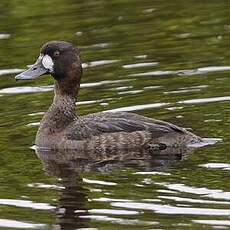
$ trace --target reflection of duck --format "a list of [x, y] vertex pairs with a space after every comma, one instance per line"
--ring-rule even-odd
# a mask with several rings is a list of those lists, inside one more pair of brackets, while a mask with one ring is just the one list
[[[58, 217], [57, 221], [60, 228], [57, 229], [67, 229], [69, 230], [89, 227], [88, 219], [82, 218], [83, 216], [88, 215], [86, 206], [87, 204], [87, 198], [88, 190], [82, 187], [82, 180], [76, 172], [76, 168], [72, 165], [71, 161], [56, 162], [54, 159], [49, 161], [42, 159], [44, 169], [48, 174], [53, 176], [59, 178], [59, 182], [63, 188], [60, 193], [60, 196], [58, 200], [58, 208], [57, 217]], [[56, 158], [54, 153], [52, 157]], [[39, 153], [42, 154], [42, 152]]]
[[43, 46], [39, 57], [35, 64], [28, 70], [16, 76], [16, 79], [33, 79], [47, 73], [51, 74], [55, 81], [55, 86], [54, 90], [55, 94], [53, 102], [49, 109], [44, 116], [36, 137], [36, 145], [47, 148], [64, 148], [66, 149], [75, 148], [87, 150], [92, 149], [99, 151], [121, 149], [155, 148], [164, 149], [168, 146], [185, 145], [192, 143], [200, 142], [201, 138], [184, 129], [169, 123], [153, 119], [130, 113], [121, 112], [117, 113], [97, 113], [79, 117], [75, 116], [75, 97], [79, 89], [82, 70], [79, 56], [79, 52], [72, 44], [62, 41], [50, 41]]
[[154, 154], [154, 157], [143, 151], [138, 152], [122, 151], [117, 151], [117, 155], [109, 159], [100, 155], [96, 154], [96, 159], [93, 152], [83, 152], [72, 149], [68, 150], [58, 149], [60, 150], [45, 150], [41, 148], [36, 148], [36, 153], [43, 165], [44, 170], [50, 175], [59, 178], [59, 182], [63, 188], [60, 193], [60, 197], [58, 201], [57, 223], [61, 229], [70, 229], [86, 228], [90, 226], [88, 215], [90, 215], [89, 205], [87, 197], [89, 193], [82, 183], [82, 180], [78, 173], [89, 172], [108, 172], [115, 168], [126, 166], [145, 171], [164, 170], [177, 161], [182, 159], [189, 152], [189, 148], [173, 148], [169, 151], [170, 147], [165, 150], [163, 150], [164, 154]]
[[87, 198], [88, 190], [82, 187], [82, 180], [69, 165], [61, 164], [57, 166], [62, 170], [59, 178], [63, 179], [61, 183], [64, 188], [60, 194], [59, 203], [59, 213], [57, 214], [58, 218], [58, 223], [61, 229], [66, 229], [70, 230], [73, 229], [85, 228], [89, 227], [88, 220], [82, 217], [88, 214], [86, 206], [87, 204]]
[[114, 151], [113, 154], [108, 153], [104, 152], [98, 152], [93, 150], [89, 151], [80, 151], [76, 149], [68, 149], [48, 150], [41, 148], [36, 148], [36, 153], [39, 158], [42, 162], [45, 170], [47, 172], [51, 175], [61, 178], [69, 175], [64, 173], [67, 171], [62, 172], [63, 165], [68, 165], [68, 167], [79, 173], [86, 172], [101, 172], [110, 171], [114, 168], [125, 167], [130, 167], [144, 171], [163, 170], [178, 161], [185, 159], [188, 154], [193, 150], [193, 148], [183, 147], [173, 148], [175, 147], [168, 147], [167, 149], [159, 151], [154, 151], [154, 154], [149, 154], [149, 151], [142, 150], [130, 151], [129, 149], [125, 150]]

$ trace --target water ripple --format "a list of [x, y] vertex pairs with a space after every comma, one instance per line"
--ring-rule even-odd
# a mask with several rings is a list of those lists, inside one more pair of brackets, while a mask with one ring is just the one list
[[84, 218], [88, 219], [89, 218], [93, 220], [99, 221], [110, 222], [114, 224], [129, 225], [155, 225], [159, 224], [158, 222], [148, 221], [144, 221], [133, 219], [129, 219], [115, 218], [106, 216], [98, 215], [89, 215], [87, 216], [80, 216], [80, 218]]
[[40, 124], [40, 122], [33, 122], [29, 123], [25, 126], [31, 127], [35, 126], [39, 126]]
[[50, 210], [55, 208], [57, 208], [46, 203], [35, 203], [31, 201], [27, 200], [8, 199], [0, 199], [0, 205], [7, 205], [19, 207], [28, 208], [43, 210]]
[[162, 185], [168, 188], [169, 189], [187, 193], [197, 194], [198, 195], [202, 195], [205, 197], [210, 197], [215, 199], [219, 199], [230, 200], [230, 192], [225, 192], [219, 189], [213, 189], [203, 188], [199, 188], [187, 186], [183, 184], [177, 184], [159, 183], [155, 183], [161, 185]]
[[205, 188], [198, 188], [187, 186], [183, 184], [176, 184], [160, 183], [155, 183], [161, 185], [162, 185], [166, 187], [171, 190], [174, 190], [182, 192], [196, 194], [201, 195], [210, 194], [208, 193], [213, 193], [222, 192], [222, 190], [218, 189], [213, 190]]
[[174, 107], [165, 108], [168, 110], [174, 111], [175, 110], [180, 110], [184, 108], [185, 107], [179, 106], [172, 106]]
[[213, 72], [228, 71], [230, 70], [230, 66], [210, 66], [208, 67], [203, 67], [195, 69], [181, 70], [172, 71], [168, 70], [165, 71], [163, 70], [154, 71], [139, 73], [127, 75], [130, 76], [156, 76], [171, 75], [188, 76], [205, 74]]
[[132, 74], [127, 75], [133, 77], [146, 76], [156, 76], [171, 75], [176, 74], [179, 72], [177, 71], [153, 71], [149, 72], [140, 73]]
[[230, 226], [230, 221], [228, 220], [192, 220], [192, 222], [202, 224], [212, 225], [219, 226]]
[[42, 86], [38, 87], [26, 86], [22, 86], [20, 87], [14, 87], [1, 89], [0, 92], [2, 94], [14, 94], [27, 93], [31, 93], [44, 92], [51, 91], [53, 89], [53, 85], [52, 87], [50, 86]]
[[5, 33], [1, 33], [3, 34], [0, 34], [0, 39], [6, 39], [10, 37], [10, 34]]
[[147, 57], [148, 56], [144, 54], [143, 55], [139, 55], [133, 56], [137, 59], [146, 59]]
[[121, 66], [125, 69], [137, 68], [144, 67], [155, 66], [159, 64], [158, 62], [145, 62], [147, 63], [142, 63], [128, 64]]
[[104, 181], [96, 180], [94, 180], [83, 178], [83, 182], [90, 184], [94, 184], [105, 185], [113, 186], [118, 184], [117, 183]]
[[130, 94], [134, 94], [141, 93], [144, 91], [142, 90], [128, 90], [130, 91], [126, 91], [118, 92], [119, 95]]
[[190, 76], [195, 75], [206, 74], [212, 72], [228, 71], [230, 70], [230, 66], [211, 66], [207, 67], [203, 67], [195, 69], [188, 70], [184, 70], [178, 71], [178, 74], [181, 75], [185, 75]]
[[25, 70], [23, 69], [3, 69], [1, 70], [0, 71], [0, 76], [2, 75], [15, 74], [20, 73]]
[[[13, 94], [30, 93], [34, 93], [43, 92], [52, 91], [54, 86], [52, 85], [49, 85], [45, 86], [35, 86], [37, 87], [31, 86], [26, 86], [12, 87], [1, 89], [0, 92], [2, 94]], [[83, 83], [81, 84], [81, 88], [87, 88], [100, 86], [110, 84], [115, 84], [123, 82], [130, 81], [130, 79], [122, 79], [124, 80], [109, 80], [96, 82], [90, 83]], [[133, 79], [131, 79], [131, 80], [135, 80]]]
[[94, 44], [84, 47], [85, 48], [105, 48], [109, 47], [110, 43], [96, 43], [98, 44]]
[[105, 202], [127, 202], [131, 200], [126, 199], [121, 199], [113, 198], [101, 197], [99, 198], [95, 198], [91, 199], [94, 201]]
[[181, 90], [167, 91], [163, 93], [166, 94], [173, 94], [188, 93], [195, 92], [199, 92], [202, 90], [200, 89], [185, 89], [187, 90], [183, 89], [185, 90]]
[[199, 104], [206, 103], [217, 102], [228, 101], [230, 100], [230, 96], [224, 96], [222, 97], [217, 97], [207, 98], [195, 99], [180, 101], [177, 103], [186, 104]]
[[146, 109], [155, 108], [159, 108], [169, 105], [169, 103], [153, 103], [151, 104], [146, 104], [138, 105], [123, 107], [118, 108], [104, 111], [102, 112], [119, 112], [130, 111], [134, 111]]
[[0, 219], [0, 227], [8, 228], [12, 228], [27, 229], [45, 229], [45, 227], [48, 227], [44, 224], [37, 224], [19, 221], [6, 219]]
[[185, 215], [183, 214], [200, 215], [206, 215], [225, 216], [229, 216], [230, 214], [230, 209], [222, 209], [204, 208], [176, 207], [177, 206], [167, 205], [154, 204], [135, 202], [114, 202], [110, 205], [114, 207], [127, 208], [134, 209], [147, 210], [151, 210], [155, 212], [156, 213], [167, 214], [171, 214], [175, 215], [176, 214], [180, 214]]
[[148, 86], [147, 86], [142, 89], [146, 90], [157, 89], [162, 88], [162, 86], [156, 86], [158, 85], [150, 86], [152, 85]]
[[81, 88], [86, 88], [100, 86], [109, 84], [113, 84], [127, 82], [127, 81], [129, 82], [133, 80], [136, 80], [134, 79], [123, 79], [121, 80], [109, 80], [101, 81], [90, 83], [83, 83], [81, 84]]
[[219, 119], [208, 119], [203, 121], [205, 122], [203, 123], [216, 122], [221, 122], [223, 120]]
[[27, 115], [32, 116], [44, 115], [46, 113], [44, 112], [37, 112], [35, 113], [31, 113]]
[[207, 163], [206, 164], [202, 164], [198, 165], [206, 168], [218, 169], [229, 170], [230, 170], [230, 164], [224, 163]]
[[116, 87], [115, 89], [113, 88], [112, 90], [116, 90], [120, 91], [128, 89], [132, 89], [134, 87], [130, 85], [128, 86], [124, 86]]
[[139, 175], [166, 175], [167, 176], [172, 174], [168, 173], [155, 171], [151, 172], [136, 172], [132, 174]]
[[177, 194], [178, 192], [170, 190], [162, 189], [158, 189], [155, 191], [162, 193], [173, 194]]
[[90, 101], [80, 101], [76, 102], [76, 104], [77, 106], [84, 105], [94, 104], [98, 102], [97, 100], [92, 100]]
[[83, 68], [92, 67], [98, 66], [111, 64], [119, 62], [121, 60], [97, 60], [99, 61], [94, 61], [87, 63], [83, 63], [82, 66]]
[[92, 209], [87, 211], [90, 213], [97, 214], [104, 214], [119, 215], [136, 215], [140, 213], [137, 211], [122, 210], [118, 209], [120, 210], [116, 209]]
[[164, 199], [172, 200], [180, 202], [196, 203], [207, 204], [224, 204], [229, 205], [230, 203], [230, 202], [222, 201], [205, 200], [199, 199], [185, 198], [173, 196], [158, 196], [159, 198]]
[[41, 183], [31, 183], [27, 185], [28, 187], [37, 188], [52, 189], [58, 189], [56, 190], [64, 189], [64, 187], [62, 186], [58, 186], [53, 184], [53, 185]]

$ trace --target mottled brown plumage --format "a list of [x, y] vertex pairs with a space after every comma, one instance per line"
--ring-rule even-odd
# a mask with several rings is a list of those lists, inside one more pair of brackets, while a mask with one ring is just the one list
[[[100, 152], [104, 154], [111, 153], [120, 149], [127, 149], [134, 150], [142, 148], [152, 150], [159, 150], [167, 148], [167, 146], [180, 146], [201, 141], [201, 138], [184, 129], [172, 124], [131, 113], [120, 112], [116, 113], [97, 113], [79, 117], [75, 115], [75, 98], [79, 89], [82, 70], [78, 50], [70, 43], [59, 41], [52, 41], [45, 44], [41, 50], [41, 62], [45, 59], [50, 60], [50, 56], [52, 60], [47, 70], [41, 63], [35, 62], [43, 69], [41, 74], [49, 73], [54, 77], [55, 83], [54, 90], [55, 94], [53, 102], [49, 109], [44, 116], [36, 136], [36, 146], [54, 149], [75, 149], [91, 151], [92, 150]], [[19, 79], [27, 79], [30, 74], [34, 78], [32, 68], [16, 77]]]

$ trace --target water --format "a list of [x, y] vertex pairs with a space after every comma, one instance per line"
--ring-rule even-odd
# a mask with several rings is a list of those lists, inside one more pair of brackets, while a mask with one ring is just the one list
[[[230, 44], [229, 3], [225, 1], [153, 1], [149, 0], [139, 1], [104, 1], [73, 1], [67, 0], [49, 1], [1, 0], [0, 5], [0, 132], [1, 160], [0, 177], [0, 229], [125, 229], [229, 229], [230, 223], [229, 157], [230, 145], [229, 133], [230, 89]], [[47, 76], [37, 81], [15, 82], [14, 75], [34, 62], [43, 43], [53, 39], [69, 40], [80, 47], [84, 70], [77, 111], [79, 115], [102, 111], [130, 111], [147, 116], [165, 120], [187, 128], [192, 128], [195, 133], [203, 137], [222, 139], [217, 144], [196, 149], [188, 154], [157, 157], [151, 161], [126, 159], [122, 162], [101, 162], [97, 164], [91, 164], [85, 160], [73, 161], [74, 155], [41, 152], [36, 154], [32, 147], [40, 119], [51, 103], [53, 82], [51, 78]]]

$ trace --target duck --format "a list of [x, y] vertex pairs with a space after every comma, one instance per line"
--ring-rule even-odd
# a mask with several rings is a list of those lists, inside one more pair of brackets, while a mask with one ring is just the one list
[[123, 112], [99, 112], [82, 116], [78, 116], [75, 112], [76, 108], [76, 102], [79, 90], [82, 73], [82, 67], [79, 49], [69, 42], [63, 41], [49, 41], [42, 46], [40, 53], [36, 61], [30, 68], [15, 76], [15, 80], [30, 80], [35, 79], [43, 75], [51, 75], [54, 81], [54, 97], [51, 105], [43, 117], [36, 135], [35, 144], [38, 148], [53, 149], [66, 149], [93, 150], [103, 152], [118, 151], [122, 149], [132, 150], [143, 149], [163, 150], [169, 147], [186, 146], [196, 143], [201, 142], [202, 138], [194, 134], [186, 129], [167, 122], [147, 117], [133, 113]]

